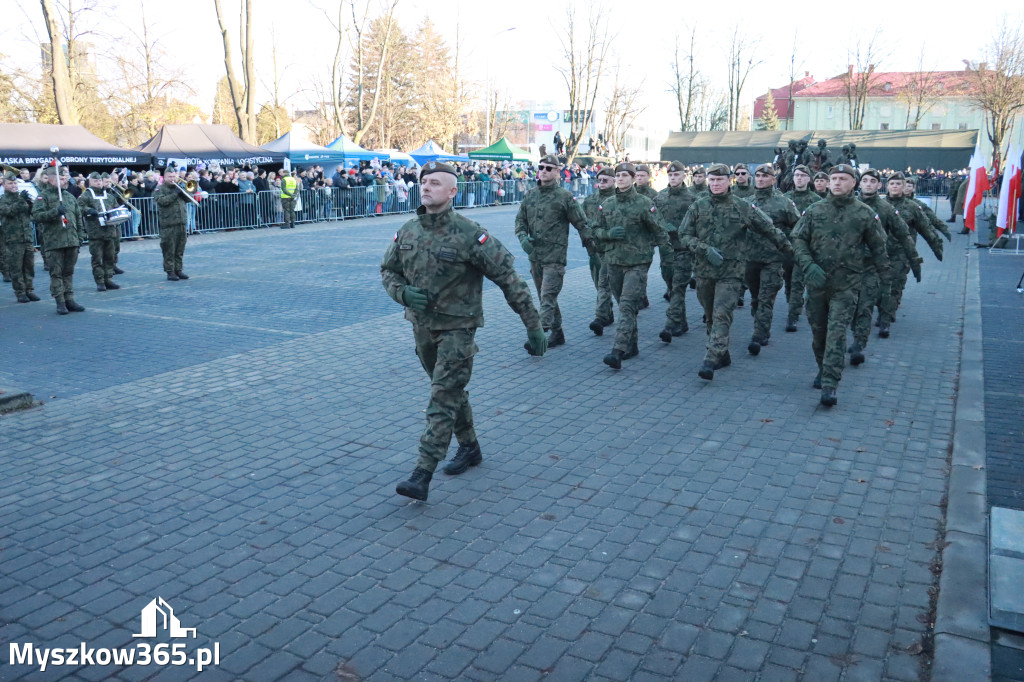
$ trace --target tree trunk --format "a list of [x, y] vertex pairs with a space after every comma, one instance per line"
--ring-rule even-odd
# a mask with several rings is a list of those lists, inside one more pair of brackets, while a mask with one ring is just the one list
[[245, 0], [245, 40], [243, 60], [244, 60], [245, 90], [246, 95], [247, 133], [243, 138], [251, 144], [256, 144], [257, 129], [256, 120], [256, 81], [253, 61], [254, 49], [254, 41], [252, 29], [252, 0]]
[[70, 74], [65, 57], [63, 36], [57, 23], [56, 11], [52, 0], [40, 0], [50, 42], [51, 60], [51, 76], [53, 93], [58, 119], [62, 125], [77, 125], [79, 120], [73, 101], [73, 91]]
[[232, 106], [239, 132], [239, 136], [245, 139], [249, 139], [248, 124], [248, 117], [243, 117], [242, 94], [236, 91], [236, 80], [231, 55], [230, 38], [224, 23], [220, 0], [213, 0], [214, 2], [224, 50], [224, 60], [229, 90], [232, 101]]

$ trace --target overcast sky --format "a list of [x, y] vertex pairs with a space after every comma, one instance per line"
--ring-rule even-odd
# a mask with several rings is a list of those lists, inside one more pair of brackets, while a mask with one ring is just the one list
[[[675, 36], [686, 44], [691, 26], [698, 27], [698, 65], [724, 88], [729, 38], [735, 23], [759, 45], [755, 53], [760, 64], [752, 72], [742, 97], [747, 104], [768, 89], [787, 84], [795, 35], [797, 71], [822, 80], [847, 69], [848, 46], [879, 31], [885, 54], [881, 70], [916, 70], [924, 47], [924, 67], [937, 70], [962, 70], [964, 59], [978, 59], [1005, 15], [1020, 24], [1019, 2], [996, 0], [976, 5], [985, 12], [972, 13], [970, 4], [940, 0], [895, 3], [819, 2], [727, 2], [606, 2], [604, 6], [615, 34], [611, 55], [626, 80], [643, 83], [650, 123], [661, 129], [679, 128], [673, 97], [668, 93]], [[553, 101], [559, 109], [566, 105], [566, 88], [556, 66], [563, 58], [558, 35], [564, 33], [567, 0], [514, 0], [500, 3], [457, 0], [399, 0], [398, 20], [409, 33], [428, 15], [452, 45], [459, 30], [466, 76], [481, 83], [489, 77], [514, 100]], [[198, 94], [192, 99], [208, 113], [217, 81], [224, 74], [223, 53], [212, 0], [150, 3], [107, 0], [82, 23], [100, 32], [90, 39], [102, 54], [132, 41], [130, 29], [138, 29], [143, 6], [151, 30], [182, 68]], [[270, 99], [272, 30], [276, 39], [283, 92], [290, 104], [302, 109], [314, 99], [313, 77], [327, 75], [337, 37], [323, 10], [336, 17], [338, 0], [254, 0], [256, 69], [263, 79], [256, 100]], [[37, 40], [45, 35], [39, 2], [0, 0], [0, 53], [11, 55], [23, 66], [39, 68]], [[238, 17], [240, 0], [221, 0], [228, 16]], [[577, 2], [577, 10], [584, 18], [589, 4]], [[230, 37], [238, 50], [237, 28]], [[77, 8], [88, 0], [72, 0]]]

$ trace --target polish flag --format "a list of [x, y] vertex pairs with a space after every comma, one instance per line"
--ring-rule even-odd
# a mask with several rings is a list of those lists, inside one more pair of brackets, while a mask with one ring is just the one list
[[1022, 193], [1022, 150], [1019, 143], [1014, 143], [1010, 148], [1000, 190], [997, 220], [997, 237], [1004, 233], [1015, 234], [1018, 215], [1018, 203]]
[[968, 189], [966, 193], [964, 205], [964, 216], [965, 226], [973, 232], [975, 229], [975, 211], [981, 204], [984, 192], [990, 189], [985, 160], [980, 150], [980, 140], [976, 145], [976, 149], [971, 158]]

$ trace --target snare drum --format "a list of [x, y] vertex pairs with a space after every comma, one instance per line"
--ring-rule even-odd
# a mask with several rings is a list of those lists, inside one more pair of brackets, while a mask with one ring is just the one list
[[131, 220], [131, 212], [127, 207], [119, 206], [102, 214], [103, 224], [110, 226], [118, 226], [130, 220]]

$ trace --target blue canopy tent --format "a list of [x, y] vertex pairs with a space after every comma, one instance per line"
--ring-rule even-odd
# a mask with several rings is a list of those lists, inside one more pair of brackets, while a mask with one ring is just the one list
[[318, 164], [325, 166], [341, 164], [345, 162], [345, 155], [341, 152], [317, 145], [288, 132], [277, 139], [261, 146], [267, 150], [286, 154], [293, 166], [300, 166]]
[[409, 167], [415, 167], [421, 165], [409, 154], [396, 149], [380, 150], [388, 155], [390, 160], [393, 165], [399, 165]]
[[446, 152], [432, 140], [430, 140], [419, 148], [408, 153], [419, 163], [421, 164], [431, 161], [448, 161], [467, 162], [471, 160], [468, 156], [462, 155], [454, 155]]
[[382, 161], [388, 161], [390, 158], [388, 154], [384, 152], [378, 152], [365, 149], [355, 143], [345, 135], [342, 135], [327, 145], [327, 149], [341, 153], [346, 164], [352, 166], [356, 165], [360, 161], [369, 161], [375, 159]]

